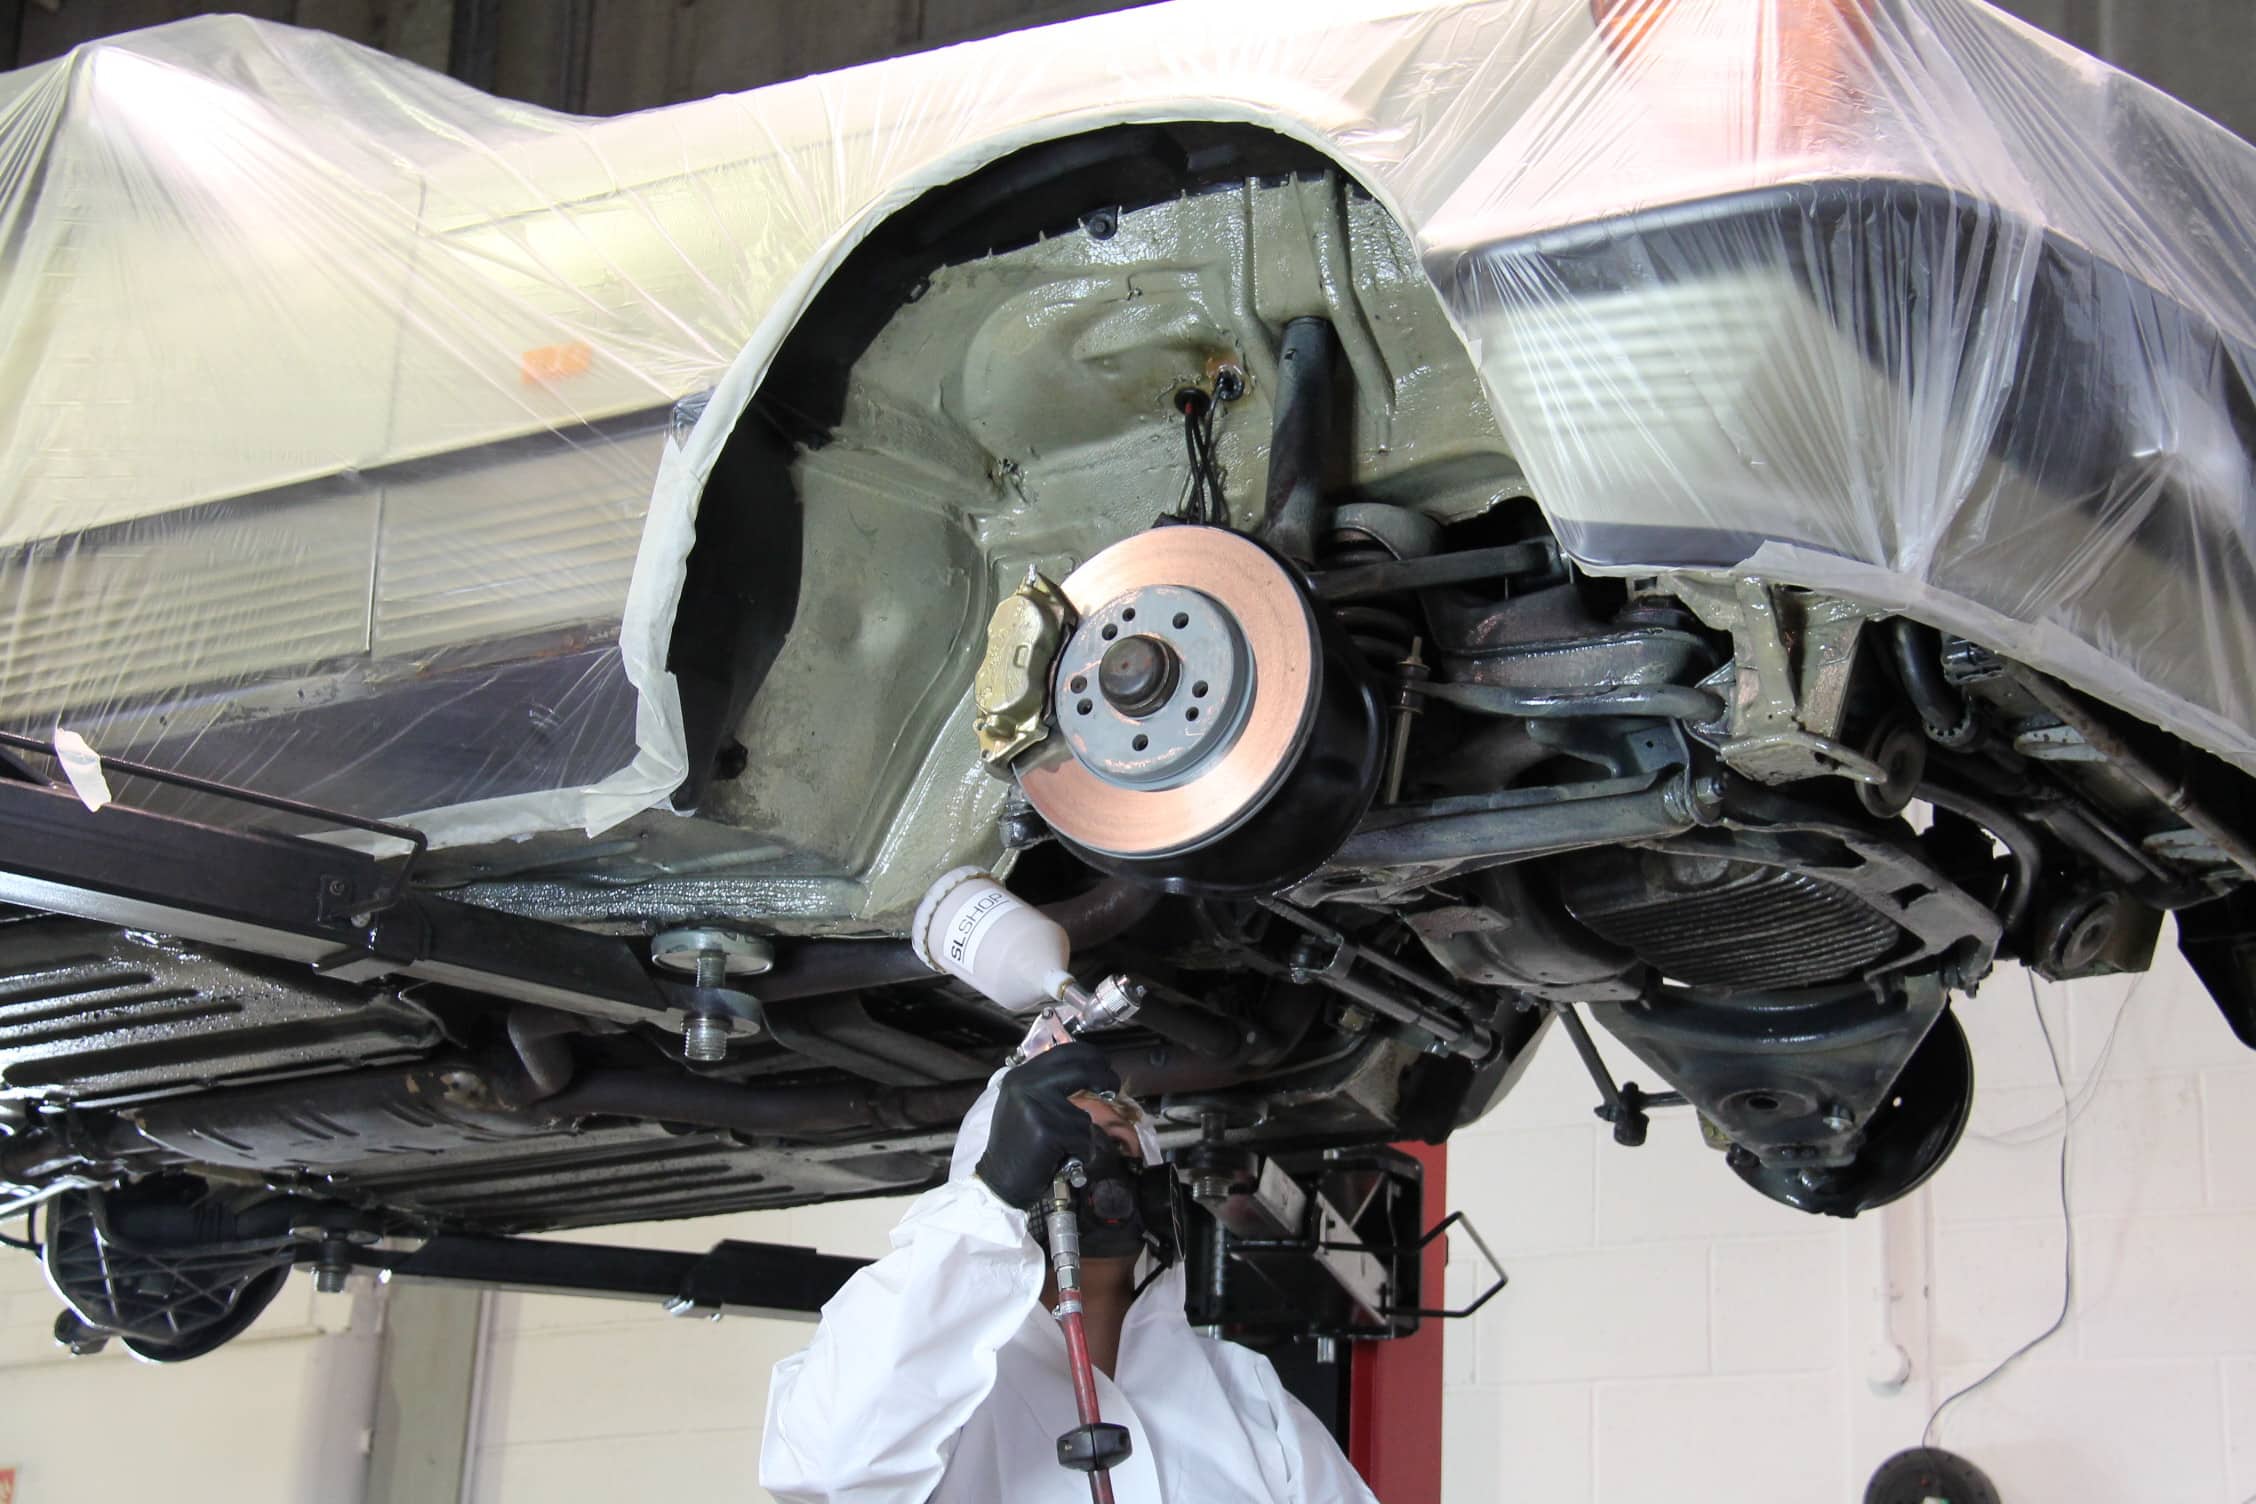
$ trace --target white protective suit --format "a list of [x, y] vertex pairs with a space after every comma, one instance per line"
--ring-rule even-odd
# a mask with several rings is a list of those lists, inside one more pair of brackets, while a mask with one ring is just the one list
[[[985, 1143], [997, 1089], [992, 1082], [959, 1131], [948, 1184], [919, 1197], [892, 1233], [893, 1252], [855, 1275], [824, 1309], [813, 1342], [774, 1370], [760, 1459], [760, 1483], [779, 1500], [803, 1504], [1087, 1504], [1089, 1482], [1056, 1462], [1056, 1438], [1077, 1424], [1062, 1334], [1040, 1300], [1047, 1259], [1029, 1234], [1027, 1214], [1005, 1205], [972, 1174]], [[1119, 1504], [1376, 1504], [1316, 1417], [1284, 1390], [1269, 1360], [1237, 1344], [1198, 1336], [1187, 1323], [1180, 1265], [1154, 1279], [1126, 1315], [1114, 1378], [1096, 1374], [1102, 1418], [1129, 1428], [1134, 1453], [1111, 1472]], [[1159, 1157], [1148, 1127], [1144, 1132], [1147, 1163]]]

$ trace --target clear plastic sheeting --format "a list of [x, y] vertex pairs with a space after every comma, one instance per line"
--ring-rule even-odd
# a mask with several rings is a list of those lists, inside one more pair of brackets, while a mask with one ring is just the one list
[[0, 725], [81, 733], [95, 749], [373, 816], [414, 817], [443, 846], [610, 826], [669, 798], [691, 757], [668, 652], [701, 496], [722, 445], [811, 296], [858, 241], [909, 201], [1024, 146], [1138, 119], [1251, 122], [1324, 150], [1400, 220], [1480, 370], [1498, 421], [1568, 549], [1593, 568], [1746, 570], [1908, 611], [2019, 656], [2256, 769], [2256, 607], [2247, 539], [2256, 433], [2256, 151], [2165, 97], [1966, 0], [1501, 0], [1452, 6], [1155, 6], [616, 120], [577, 120], [502, 101], [332, 37], [233, 18], [196, 20], [100, 43], [0, 80], [0, 383]]
[[1922, 617], [2037, 665], [2256, 769], [2256, 601], [2249, 545], [2256, 465], [2256, 150], [2176, 102], [1981, 5], [1870, 0], [1598, 0], [1603, 30], [1423, 227], [1431, 269], [1475, 339], [1498, 415], [1570, 552], [1590, 566], [1640, 574], [1662, 564], [1721, 566], [1836, 592]]

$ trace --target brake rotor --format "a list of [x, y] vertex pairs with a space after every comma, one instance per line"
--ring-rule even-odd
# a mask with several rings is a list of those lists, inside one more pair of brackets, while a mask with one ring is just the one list
[[1220, 528], [1178, 526], [1153, 529], [1112, 545], [1073, 572], [1061, 585], [1080, 620], [1057, 657], [1052, 688], [1059, 731], [1047, 754], [1023, 763], [1018, 777], [1030, 802], [1061, 839], [1100, 869], [1144, 877], [1179, 892], [1273, 892], [1302, 878], [1342, 842], [1370, 804], [1380, 767], [1377, 704], [1329, 613], [1318, 610], [1292, 569], [1256, 541]]

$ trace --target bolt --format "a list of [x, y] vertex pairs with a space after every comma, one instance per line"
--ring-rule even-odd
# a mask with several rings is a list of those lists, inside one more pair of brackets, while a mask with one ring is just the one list
[[694, 985], [708, 989], [726, 986], [728, 976], [764, 973], [774, 964], [773, 946], [759, 937], [704, 927], [662, 930], [651, 941], [651, 959], [659, 966], [691, 975]]
[[340, 1237], [326, 1237], [320, 1244], [316, 1267], [316, 1289], [318, 1293], [332, 1295], [344, 1292], [351, 1269], [350, 1243]]
[[1101, 209], [1090, 212], [1081, 217], [1081, 226], [1091, 238], [1099, 240], [1109, 239], [1116, 233], [1118, 226], [1117, 211], [1110, 209]]
[[1785, 1145], [1772, 1150], [1768, 1157], [1782, 1164], [1796, 1164], [1814, 1161], [1822, 1157], [1822, 1150], [1816, 1145]]
[[1231, 1180], [1227, 1175], [1215, 1172], [1203, 1172], [1194, 1176], [1192, 1183], [1192, 1199], [1202, 1205], [1214, 1205], [1227, 1201], [1231, 1190]]
[[66, 1309], [56, 1315], [51, 1329], [53, 1340], [73, 1357], [89, 1356], [104, 1350], [108, 1340], [109, 1333], [84, 1321], [73, 1310]]
[[727, 1055], [730, 1031], [726, 1018], [711, 1014], [692, 1012], [685, 1016], [682, 1038], [684, 1060], [700, 1064], [711, 1064], [723, 1061]]
[[1847, 1132], [1855, 1126], [1857, 1118], [1853, 1109], [1838, 1103], [1826, 1105], [1822, 1111], [1820, 1121], [1829, 1131], [1837, 1134]]

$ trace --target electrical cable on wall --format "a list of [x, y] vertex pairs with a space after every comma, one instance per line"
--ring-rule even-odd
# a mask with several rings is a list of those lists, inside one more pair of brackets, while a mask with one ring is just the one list
[[[2045, 1329], [2021, 1345], [1977, 1379], [1944, 1398], [1931, 1413], [1922, 1432], [1922, 1446], [1933, 1447], [1940, 1419], [1954, 1404], [1991, 1384], [2021, 1359], [2062, 1331], [2072, 1309], [2075, 1284], [2075, 1265], [2072, 1214], [2069, 1185], [2070, 1149], [2076, 1111], [2055, 1042], [2032, 976], [2028, 978], [2031, 1001], [2062, 1100], [2061, 1137], [2058, 1166], [2060, 1210], [2063, 1233], [2062, 1298], [2059, 1312]], [[2110, 1029], [2109, 1048], [2114, 1039]]]
[[[1969, 1139], [1997, 1147], [2018, 1148], [2035, 1144], [2081, 1118], [2094, 1102], [2101, 1087], [2123, 1022], [2131, 1005], [2143, 990], [2152, 972], [2137, 973], [2119, 1000], [2088, 1077], [2073, 1093], [2071, 1109], [2066, 1115], [2048, 1111], [2042, 1118], [1991, 1134], [1967, 1133]], [[2033, 977], [2029, 983], [2033, 992], [2035, 985]]]

